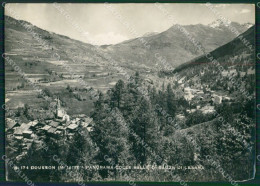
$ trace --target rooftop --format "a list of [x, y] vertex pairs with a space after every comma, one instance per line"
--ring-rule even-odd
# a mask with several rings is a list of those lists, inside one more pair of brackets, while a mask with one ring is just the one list
[[77, 128], [79, 126], [75, 124], [72, 124], [70, 125], [66, 128], [73, 130]]
[[48, 125], [45, 125], [45, 126], [41, 128], [41, 129], [46, 131], [50, 129], [52, 127]]
[[58, 129], [53, 127], [52, 127], [48, 130], [49, 133], [53, 133]]
[[6, 125], [8, 129], [12, 129], [17, 123], [17, 122], [9, 118], [7, 118], [6, 121]]
[[28, 130], [24, 131], [23, 130], [23, 134], [32, 134], [32, 131]]
[[53, 127], [56, 127], [60, 124], [57, 122], [53, 121], [48, 124]]

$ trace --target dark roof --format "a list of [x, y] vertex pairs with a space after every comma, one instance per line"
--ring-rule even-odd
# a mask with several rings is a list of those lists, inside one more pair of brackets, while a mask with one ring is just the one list
[[58, 122], [53, 121], [48, 124], [53, 127], [57, 127], [59, 124], [59, 122]]
[[54, 133], [57, 129], [52, 127], [47, 131], [50, 133]]

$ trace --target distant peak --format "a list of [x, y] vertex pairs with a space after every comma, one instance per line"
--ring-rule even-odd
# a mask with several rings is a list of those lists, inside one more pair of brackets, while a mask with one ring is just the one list
[[160, 32], [148, 32], [144, 34], [143, 37], [147, 37], [155, 35], [159, 33]]
[[230, 26], [231, 25], [235, 27], [239, 26], [247, 29], [253, 26], [254, 24], [248, 22], [248, 23], [241, 24], [236, 22], [232, 22], [228, 20], [224, 20], [218, 19], [212, 22], [213, 23], [208, 24], [209, 27], [214, 28], [220, 29], [224, 27]]
[[214, 28], [218, 28], [222, 26], [227, 26], [231, 24], [231, 22], [229, 21], [223, 20], [223, 21], [220, 19], [218, 19], [212, 22], [213, 23], [208, 24], [208, 26]]
[[247, 28], [249, 28], [253, 26], [255, 24], [251, 23], [247, 22], [249, 23], [244, 23], [243, 26]]

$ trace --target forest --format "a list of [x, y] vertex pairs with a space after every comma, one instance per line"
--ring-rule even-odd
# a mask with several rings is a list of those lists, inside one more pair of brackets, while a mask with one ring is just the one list
[[[189, 114], [185, 111], [192, 106], [183, 96], [177, 96], [175, 90], [177, 85], [169, 84], [158, 91], [155, 86], [148, 86], [146, 94], [140, 91], [144, 82], [138, 72], [127, 81], [119, 80], [115, 86], [105, 93], [99, 92], [99, 98], [94, 104], [94, 111], [90, 114], [95, 124], [93, 132], [89, 132], [84, 128], [71, 139], [64, 138], [57, 140], [46, 138], [45, 142], [48, 147], [46, 152], [39, 144], [33, 143], [31, 149], [23, 159], [16, 162], [16, 164], [29, 166], [46, 165], [59, 166], [59, 162], [65, 162], [64, 166], [76, 166], [87, 167], [92, 165], [107, 166], [113, 166], [109, 169], [83, 169], [73, 170], [73, 175], [67, 170], [23, 170], [32, 180], [69, 181], [78, 181], [82, 180], [95, 181], [99, 180], [106, 181], [120, 180], [149, 181], [175, 181], [177, 177], [187, 181], [225, 180], [226, 179], [206, 157], [211, 157], [216, 162], [234, 179], [245, 179], [252, 175], [252, 156], [253, 152], [254, 114], [253, 100], [240, 101], [239, 107], [235, 107], [228, 103], [216, 105], [216, 112], [211, 114], [203, 114], [200, 110]], [[187, 167], [173, 170], [158, 169], [154, 170], [144, 169], [138, 170], [134, 169], [118, 170], [115, 166], [148, 166], [146, 165], [161, 166]], [[10, 170], [10, 178], [20, 179], [14, 172], [14, 170]], [[185, 120], [176, 116], [180, 114], [184, 115]], [[190, 166], [203, 168], [199, 169], [186, 168]], [[53, 157], [55, 155], [61, 160], [57, 162]]]

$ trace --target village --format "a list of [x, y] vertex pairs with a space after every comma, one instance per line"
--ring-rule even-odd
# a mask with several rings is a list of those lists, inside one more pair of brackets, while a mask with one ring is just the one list
[[[89, 132], [93, 132], [93, 122], [91, 118], [83, 114], [71, 117], [66, 112], [61, 106], [61, 102], [58, 97], [54, 103], [55, 105], [55, 118], [43, 120], [42, 121], [36, 120], [28, 122], [29, 123], [18, 122], [13, 119], [9, 118], [6, 119], [6, 135], [9, 142], [9, 151], [15, 152], [19, 152], [18, 159], [28, 152], [33, 142], [38, 143], [42, 143], [46, 137], [51, 138], [57, 141], [58, 140], [64, 138], [72, 139], [76, 132], [80, 132], [84, 128]], [[202, 114], [213, 114], [216, 110], [215, 106], [225, 102], [231, 104], [235, 102], [236, 96], [237, 95], [228, 93], [229, 87], [231, 87], [230, 82], [227, 83], [227, 91], [222, 87], [218, 87], [218, 90], [212, 90], [208, 84], [201, 84], [201, 76], [205, 75], [202, 71], [199, 76], [198, 74], [188, 81], [187, 82], [186, 77], [175, 77], [174, 80], [178, 86], [175, 93], [178, 100], [182, 96], [190, 105], [186, 108], [186, 113], [190, 114], [200, 110]], [[222, 76], [226, 77], [231, 76], [233, 77], [238, 76], [238, 71], [235, 69], [230, 69], [222, 72]], [[245, 72], [239, 72], [240, 76], [250, 75], [254, 73], [253, 69], [249, 69]], [[185, 120], [185, 115], [182, 111], [176, 114], [176, 116], [179, 120]]]
[[8, 143], [10, 143], [9, 149], [9, 153], [17, 153], [20, 155], [16, 156], [17, 160], [21, 159], [24, 155], [26, 155], [28, 151], [31, 147], [33, 142], [40, 144], [44, 144], [44, 139], [51, 138], [55, 141], [63, 138], [72, 139], [74, 135], [78, 132], [82, 135], [82, 129], [87, 129], [85, 130], [89, 132], [93, 131], [93, 123], [92, 118], [88, 117], [83, 114], [76, 116], [78, 117], [71, 118], [61, 106], [59, 98], [56, 98], [56, 109], [55, 118], [51, 120], [39, 121], [37, 120], [31, 121], [28, 123], [20, 123], [10, 118], [6, 118], [6, 135]]
[[[230, 95], [228, 91], [233, 87], [232, 82], [227, 82], [227, 88], [221, 87], [217, 87], [217, 90], [212, 90], [208, 84], [201, 84], [201, 76], [203, 76], [205, 72], [201, 71], [200, 74], [195, 76], [187, 81], [186, 82], [186, 77], [173, 77], [181, 91], [177, 90], [176, 94], [178, 97], [183, 96], [185, 100], [189, 103], [189, 108], [185, 109], [187, 113], [193, 113], [196, 111], [200, 111], [204, 114], [210, 114], [215, 112], [215, 106], [223, 103], [234, 104], [236, 99], [240, 95], [235, 92]], [[221, 72], [221, 75], [226, 78], [231, 77], [237, 77], [238, 75], [242, 78], [247, 75], [253, 75], [255, 71], [251, 68], [244, 72], [236, 70], [232, 66], [227, 69]], [[179, 113], [176, 117], [180, 119], [184, 119], [184, 113]], [[243, 84], [244, 88], [247, 85]]]

